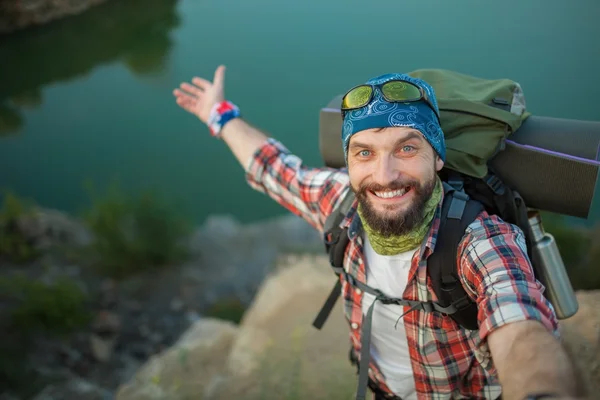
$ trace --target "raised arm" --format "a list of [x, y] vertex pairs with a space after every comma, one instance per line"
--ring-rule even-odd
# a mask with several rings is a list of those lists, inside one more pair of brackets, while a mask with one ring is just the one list
[[522, 231], [493, 217], [484, 220], [483, 224], [475, 228], [459, 249], [461, 253], [461, 277], [478, 304], [479, 310], [478, 315], [482, 344], [487, 344], [503, 390], [503, 399], [525, 399], [527, 395], [546, 393], [554, 395], [556, 399], [575, 398], [576, 392], [574, 370], [566, 353], [558, 338], [558, 325], [556, 316], [550, 304], [543, 294], [541, 284], [536, 280], [526, 252], [525, 240]]
[[[173, 93], [179, 106], [199, 118], [203, 123], [208, 125], [214, 106], [225, 100], [224, 84], [225, 76], [225, 68], [222, 64], [216, 69], [212, 83], [204, 78], [196, 77], [192, 78], [191, 83], [184, 82], [180, 84], [180, 88], [174, 89]], [[218, 134], [229, 147], [243, 168], [247, 168], [252, 155], [265, 144], [268, 138], [265, 134], [251, 126], [240, 118], [229, 120]], [[211, 130], [214, 137], [218, 133]]]
[[340, 200], [340, 195], [348, 188], [348, 179], [346, 173], [327, 168], [311, 168], [304, 166], [299, 158], [289, 152], [283, 145], [252, 126], [239, 116], [237, 108], [234, 104], [225, 101], [224, 87], [225, 67], [220, 65], [215, 72], [213, 82], [195, 76], [190, 83], [184, 82], [173, 93], [179, 106], [196, 116], [208, 126], [212, 135], [220, 138], [225, 142], [245, 171], [248, 183], [256, 190], [266, 194], [290, 211], [304, 219], [317, 229], [321, 230], [325, 219]]

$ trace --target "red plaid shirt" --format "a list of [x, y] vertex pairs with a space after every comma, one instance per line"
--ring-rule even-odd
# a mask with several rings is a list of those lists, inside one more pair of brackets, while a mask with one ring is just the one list
[[[405, 327], [418, 399], [494, 399], [500, 396], [501, 388], [486, 340], [490, 333], [507, 323], [528, 319], [539, 320], [558, 337], [558, 324], [552, 307], [542, 293], [544, 288], [535, 278], [528, 258], [523, 234], [518, 228], [484, 212], [470, 225], [457, 251], [460, 276], [467, 291], [478, 304], [479, 330], [466, 330], [457, 325], [452, 318], [435, 312], [414, 311], [404, 315]], [[327, 217], [341, 200], [341, 196], [349, 187], [349, 178], [345, 169], [313, 168], [304, 166], [299, 158], [291, 153], [279, 142], [271, 138], [253, 157], [246, 171], [246, 178], [251, 187], [268, 195], [293, 213], [301, 217], [321, 232]], [[429, 301], [437, 301], [426, 271], [427, 256], [434, 250], [441, 206], [440, 202], [430, 232], [413, 258], [403, 299]], [[351, 344], [356, 354], [360, 355], [361, 340], [360, 336], [363, 317], [361, 302], [364, 295], [341, 276], [345, 315], [349, 323]], [[350, 227], [351, 240], [345, 254], [344, 267], [346, 271], [362, 282], [366, 282], [362, 238], [355, 227], [357, 219], [356, 202], [341, 225]], [[371, 359], [369, 373], [371, 380], [385, 392], [391, 392], [375, 362]]]

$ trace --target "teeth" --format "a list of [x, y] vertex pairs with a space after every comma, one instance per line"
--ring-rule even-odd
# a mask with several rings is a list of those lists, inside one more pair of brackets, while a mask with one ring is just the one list
[[406, 193], [406, 189], [398, 189], [400, 190], [390, 191], [374, 192], [378, 197], [385, 198], [390, 198], [403, 195]]

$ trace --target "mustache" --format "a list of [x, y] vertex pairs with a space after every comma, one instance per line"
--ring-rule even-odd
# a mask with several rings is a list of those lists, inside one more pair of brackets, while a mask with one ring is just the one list
[[413, 179], [405, 179], [396, 181], [384, 186], [376, 183], [371, 183], [365, 184], [360, 186], [359, 190], [360, 192], [373, 191], [396, 190], [403, 189], [407, 187], [416, 188], [420, 187], [417, 181]]

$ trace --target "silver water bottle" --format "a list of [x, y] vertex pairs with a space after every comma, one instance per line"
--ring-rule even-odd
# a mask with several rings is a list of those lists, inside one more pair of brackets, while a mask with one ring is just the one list
[[541, 275], [539, 280], [546, 285], [546, 290], [545, 295], [552, 304], [559, 319], [565, 319], [574, 315], [578, 310], [578, 302], [573, 289], [554, 237], [549, 233], [545, 232], [542, 224], [541, 217], [537, 211], [528, 211], [528, 218], [532, 233], [532, 251], [536, 254], [532, 254], [532, 258], [537, 265], [537, 273]]

